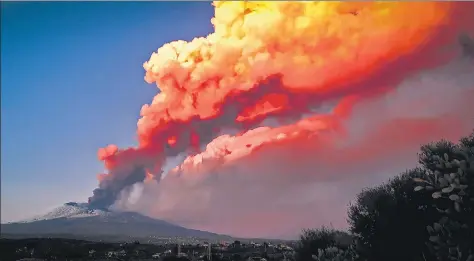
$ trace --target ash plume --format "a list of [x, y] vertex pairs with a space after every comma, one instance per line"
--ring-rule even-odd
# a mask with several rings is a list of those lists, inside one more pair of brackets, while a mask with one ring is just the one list
[[[459, 48], [444, 48], [459, 44], [457, 39], [461, 33], [472, 35], [470, 25], [474, 24], [474, 4], [467, 2], [392, 2], [388, 3], [318, 2], [215, 2], [214, 33], [189, 42], [179, 41], [166, 44], [155, 52], [144, 65], [146, 81], [157, 85], [160, 90], [151, 103], [142, 107], [137, 133], [139, 142], [138, 147], [119, 149], [114, 144], [99, 150], [98, 156], [104, 163], [107, 173], [99, 175], [99, 187], [89, 201], [92, 206], [108, 208], [111, 204], [213, 231], [227, 229], [243, 232], [235, 220], [258, 220], [272, 216], [272, 221], [260, 232], [271, 231], [292, 218], [287, 215], [276, 218], [285, 211], [297, 213], [291, 224], [310, 224], [311, 211], [325, 207], [325, 194], [311, 193], [312, 189], [334, 195], [339, 183], [358, 185], [333, 198], [336, 205], [347, 204], [348, 195], [353, 195], [369, 178], [356, 170], [349, 179], [347, 174], [357, 168], [373, 174], [394, 160], [380, 157], [384, 154], [401, 158], [395, 162], [411, 162], [413, 158], [401, 152], [413, 151], [423, 142], [440, 137], [457, 138], [471, 122], [463, 120], [470, 115], [456, 106], [469, 104], [473, 86], [471, 77], [457, 84], [463, 74], [438, 87], [413, 83], [411, 88], [403, 87], [409, 79], [431, 80], [422, 72], [436, 70], [448, 70], [452, 74], [472, 69], [472, 64], [449, 63], [459, 55]], [[438, 113], [430, 110], [438, 104], [430, 104], [440, 95], [452, 97], [452, 104]], [[163, 165], [169, 160], [182, 154], [189, 155], [182, 164], [167, 173], [163, 173]], [[127, 198], [137, 183], [141, 188], [141, 197], [131, 205]], [[236, 202], [233, 207], [242, 212], [232, 212], [233, 216], [221, 213], [232, 200]], [[329, 112], [316, 112], [326, 104], [335, 104]], [[392, 148], [390, 152], [379, 145], [387, 139]], [[412, 92], [418, 92], [417, 104], [408, 99]], [[227, 218], [226, 225], [217, 221], [218, 217]], [[237, 135], [223, 134], [227, 130], [235, 130]], [[275, 121], [277, 126], [266, 126], [269, 120]], [[396, 106], [388, 103], [392, 96], [395, 101]], [[267, 204], [276, 198], [279, 204]], [[365, 165], [377, 158], [377, 163]], [[453, 130], [451, 123], [460, 128]], [[415, 115], [421, 111], [428, 115]]]

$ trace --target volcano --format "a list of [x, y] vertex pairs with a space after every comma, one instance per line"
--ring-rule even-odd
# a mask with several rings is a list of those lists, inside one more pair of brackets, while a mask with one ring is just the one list
[[25, 235], [32, 236], [44, 236], [67, 235], [79, 237], [93, 237], [98, 238], [102, 236], [108, 238], [116, 236], [119, 237], [141, 238], [152, 237], [169, 238], [174, 237], [189, 237], [205, 239], [221, 239], [230, 237], [200, 230], [190, 229], [161, 220], [148, 217], [138, 213], [132, 212], [121, 212], [102, 209], [92, 208], [86, 203], [69, 202], [52, 210], [46, 214], [31, 219], [3, 224], [1, 226], [1, 234], [19, 236]]

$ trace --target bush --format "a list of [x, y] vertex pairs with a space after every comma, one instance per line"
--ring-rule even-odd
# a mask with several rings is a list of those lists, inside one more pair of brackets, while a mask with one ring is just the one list
[[304, 230], [300, 237], [299, 244], [296, 249], [297, 255], [297, 260], [302, 261], [310, 260], [314, 260], [312, 255], [317, 256], [320, 254], [320, 251], [326, 251], [326, 249], [330, 249], [335, 248], [339, 250], [343, 251], [349, 248], [352, 241], [352, 237], [348, 234], [331, 228], [324, 227], [320, 229], [310, 229]]
[[348, 218], [349, 216], [350, 231], [356, 236], [357, 242], [357, 251], [363, 260], [376, 261], [382, 260], [391, 261], [407, 260], [422, 261], [429, 257], [429, 251], [424, 242], [428, 239], [428, 234], [425, 229], [426, 224], [437, 219], [438, 212], [431, 206], [420, 207], [430, 196], [423, 193], [416, 193], [413, 189], [414, 184], [413, 177], [423, 176], [423, 170], [418, 168], [407, 172], [395, 178], [384, 184], [377, 187], [364, 190], [358, 195], [355, 201], [349, 208]]
[[438, 221], [425, 227], [430, 235], [427, 245], [437, 260], [443, 261], [445, 260], [470, 261], [474, 260], [474, 195], [473, 191], [474, 187], [474, 132], [470, 136], [462, 138], [458, 144], [454, 144], [447, 141], [442, 141], [423, 146], [420, 156], [420, 162], [426, 169], [426, 176], [414, 179], [418, 184], [414, 189], [415, 191], [431, 193], [431, 197], [428, 202], [434, 206], [441, 215]]
[[420, 166], [408, 171], [380, 186], [363, 190], [348, 210], [350, 229], [355, 238], [354, 246], [343, 248], [336, 246], [330, 230], [324, 229], [320, 231], [306, 231], [301, 238], [300, 258], [307, 261], [311, 254], [313, 260], [325, 260], [404, 261], [452, 260], [463, 261], [474, 261], [474, 131], [470, 136], [462, 138], [458, 145], [444, 140], [422, 146], [419, 155]]
[[337, 247], [330, 247], [323, 249], [319, 249], [317, 255], [312, 255], [313, 260], [318, 261], [353, 261], [358, 259], [358, 255], [357, 255], [355, 250], [351, 247], [346, 249], [341, 249]]

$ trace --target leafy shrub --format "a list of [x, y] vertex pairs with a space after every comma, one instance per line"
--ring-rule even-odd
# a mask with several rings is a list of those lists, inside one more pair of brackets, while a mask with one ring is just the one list
[[308, 260], [313, 260], [313, 255], [318, 256], [320, 251], [324, 251], [327, 249], [335, 248], [343, 251], [349, 248], [350, 244], [352, 241], [352, 237], [347, 233], [330, 228], [324, 227], [318, 229], [312, 229], [304, 230], [300, 237], [299, 244], [296, 250], [297, 254], [297, 260], [305, 261]]
[[469, 136], [461, 139], [458, 145], [447, 141], [442, 141], [423, 146], [420, 156], [420, 161], [426, 169], [426, 175], [421, 178], [415, 178], [414, 181], [418, 183], [414, 190], [419, 192], [428, 191], [433, 198], [429, 201], [441, 214], [440, 220], [426, 227], [430, 237], [427, 243], [432, 253], [436, 256], [437, 260], [443, 261], [445, 260], [470, 261], [474, 260], [474, 195], [473, 191], [474, 187], [474, 132]]
[[423, 176], [424, 171], [419, 167], [402, 174], [386, 183], [376, 187], [363, 190], [357, 197], [354, 203], [350, 205], [348, 213], [349, 223], [351, 232], [356, 236], [358, 253], [363, 260], [374, 261], [392, 261], [406, 260], [423, 261], [430, 258], [429, 250], [425, 244], [428, 236], [425, 226], [438, 219], [439, 214], [433, 206], [419, 207], [432, 197], [425, 193], [418, 193], [413, 190], [415, 183], [412, 178]]
[[443, 140], [422, 146], [419, 155], [420, 166], [404, 173], [379, 186], [363, 190], [356, 198], [355, 202], [350, 205], [348, 213], [350, 230], [355, 238], [354, 243], [349, 247], [338, 246], [334, 237], [335, 231], [325, 228], [318, 230], [306, 230], [301, 237], [298, 252], [298, 260], [367, 261], [434, 261], [474, 261], [474, 131], [470, 136], [462, 138], [458, 144]]
[[358, 254], [357, 256], [356, 252], [353, 247], [352, 247], [345, 249], [341, 249], [337, 247], [330, 247], [323, 249], [319, 249], [317, 255], [312, 255], [313, 260], [318, 261], [353, 261], [358, 259]]

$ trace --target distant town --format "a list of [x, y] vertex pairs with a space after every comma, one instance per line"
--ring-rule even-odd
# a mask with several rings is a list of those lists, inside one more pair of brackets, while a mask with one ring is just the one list
[[196, 239], [182, 238], [166, 239], [158, 238], [155, 244], [153, 240], [146, 242], [139, 241], [116, 243], [96, 242], [71, 239], [45, 238], [27, 239], [8, 239], [2, 238], [0, 251], [2, 255], [2, 261], [13, 260], [164, 260], [183, 260], [203, 261], [232, 260], [237, 261], [241, 260], [252, 261], [277, 260], [295, 260], [294, 242], [290, 241], [286, 243], [242, 241], [238, 240], [231, 242], [203, 242]]

